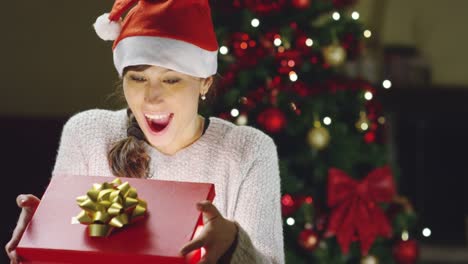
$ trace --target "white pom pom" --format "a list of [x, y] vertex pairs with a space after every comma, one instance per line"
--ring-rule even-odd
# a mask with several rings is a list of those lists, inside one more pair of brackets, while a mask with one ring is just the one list
[[116, 39], [119, 35], [121, 31], [121, 21], [116, 22], [114, 21], [110, 21], [109, 18], [109, 13], [105, 13], [97, 18], [95, 23], [93, 25], [96, 32], [99, 37], [104, 40], [108, 41], [112, 41]]

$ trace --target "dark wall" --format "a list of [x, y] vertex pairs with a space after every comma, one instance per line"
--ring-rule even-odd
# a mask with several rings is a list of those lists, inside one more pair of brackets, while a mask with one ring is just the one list
[[422, 239], [425, 243], [454, 244], [463, 245], [467, 240], [467, 233], [465, 220], [468, 216], [468, 89], [459, 87], [424, 87], [426, 88], [398, 89], [389, 90], [383, 97], [386, 108], [391, 117], [392, 138], [395, 151], [396, 163], [401, 167], [401, 180], [399, 184], [400, 191], [410, 197], [419, 214], [419, 233], [423, 227], [429, 227], [432, 232], [431, 237]]
[[111, 47], [113, 42], [101, 40], [96, 34], [92, 26], [98, 16], [111, 9], [113, 2], [89, 0], [71, 1], [47, 0], [49, 1], [2, 1], [2, 14], [0, 18], [3, 32], [2, 39], [0, 46], [2, 61], [0, 65], [1, 93], [0, 115], [27, 116], [64, 116], [80, 110], [107, 105], [106, 96], [115, 90], [115, 82], [119, 79], [113, 64]]
[[[0, 137], [2, 140], [2, 149], [0, 156], [3, 183], [2, 186], [2, 209], [0, 242], [2, 246], [6, 245], [16, 224], [20, 211], [16, 204], [15, 200], [18, 194], [29, 193], [41, 197], [47, 186], [55, 160], [62, 128], [67, 118], [24, 118], [0, 117]], [[0, 263], [9, 263], [6, 254], [2, 251]]]

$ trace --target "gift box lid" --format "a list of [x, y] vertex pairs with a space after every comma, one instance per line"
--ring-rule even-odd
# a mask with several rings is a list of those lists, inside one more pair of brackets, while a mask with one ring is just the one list
[[196, 228], [202, 221], [202, 215], [195, 207], [196, 202], [204, 200], [213, 200], [215, 195], [214, 185], [209, 183], [199, 183], [168, 181], [147, 179], [121, 178], [122, 182], [127, 182], [137, 190], [139, 198], [147, 202], [147, 211], [145, 217], [121, 228], [116, 228], [108, 237], [89, 237], [86, 225], [73, 223], [72, 218], [80, 213], [81, 209], [77, 204], [76, 198], [86, 194], [95, 183], [109, 182], [115, 179], [110, 177], [89, 176], [55, 175], [51, 180], [31, 221], [27, 227], [17, 247], [17, 252], [23, 260], [44, 261], [54, 263], [179, 263], [186, 263], [186, 259], [178, 254], [181, 247], [193, 238]]

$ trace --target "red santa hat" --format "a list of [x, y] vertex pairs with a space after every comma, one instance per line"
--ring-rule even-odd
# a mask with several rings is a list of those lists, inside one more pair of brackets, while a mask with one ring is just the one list
[[[113, 40], [113, 56], [116, 69], [121, 77], [125, 67], [135, 65], [154, 65], [163, 67], [193, 76], [205, 78], [215, 74], [217, 70], [217, 61], [218, 45], [213, 26], [208, 0], [116, 0], [111, 12], [104, 14], [97, 19], [94, 25], [97, 34], [104, 40]], [[130, 10], [122, 21], [121, 15], [129, 9]]]

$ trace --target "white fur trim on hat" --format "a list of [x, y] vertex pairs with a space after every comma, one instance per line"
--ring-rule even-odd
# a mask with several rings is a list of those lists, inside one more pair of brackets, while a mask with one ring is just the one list
[[141, 65], [154, 65], [159, 66], [196, 77], [206, 78], [216, 73], [217, 69], [217, 55], [218, 51], [208, 51], [190, 43], [174, 39], [168, 38], [149, 36], [133, 36], [122, 39], [117, 45], [114, 50], [113, 56], [114, 60], [114, 64], [120, 76], [122, 76], [123, 70], [126, 66]]
[[105, 13], [97, 18], [95, 23], [93, 25], [96, 32], [99, 37], [104, 40], [108, 41], [112, 41], [116, 39], [119, 35], [121, 31], [122, 26], [121, 25], [122, 21], [113, 21], [109, 20], [109, 13]]

